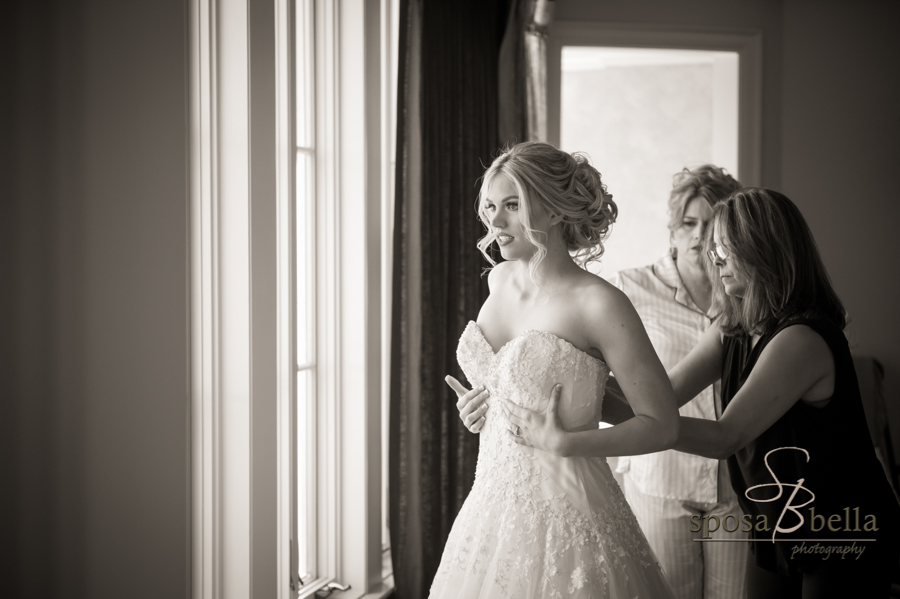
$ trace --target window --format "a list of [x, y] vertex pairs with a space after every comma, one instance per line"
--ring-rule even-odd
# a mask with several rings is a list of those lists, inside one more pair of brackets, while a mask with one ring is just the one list
[[710, 162], [726, 168], [746, 186], [759, 185], [761, 92], [760, 81], [761, 45], [759, 35], [662, 28], [638, 28], [623, 24], [555, 22], [548, 41], [548, 138], [564, 149], [586, 151], [603, 176], [620, 208], [620, 219], [613, 229], [597, 274], [607, 277], [619, 270], [652, 263], [667, 249], [666, 205], [674, 174], [683, 168]]
[[737, 52], [585, 46], [563, 46], [561, 62], [560, 141], [562, 148], [587, 152], [619, 204], [621, 218], [606, 244], [600, 274], [606, 276], [623, 269], [652, 264], [667, 250], [669, 234], [666, 210], [673, 175], [683, 168], [708, 163], [723, 167], [738, 179], [738, 57]]
[[387, 373], [389, 368], [390, 262], [393, 186], [394, 91], [397, 2], [363, 3], [353, 7], [330, 0], [294, 0], [293, 39], [295, 112], [294, 245], [296, 249], [296, 399], [293, 422], [295, 523], [293, 531], [299, 596], [303, 597], [328, 584], [337, 589], [351, 588], [345, 596], [380, 595], [392, 588], [386, 520], [387, 480]]
[[383, 231], [390, 208], [385, 170], [390, 158], [390, 55], [392, 1], [278, 0], [272, 3], [190, 0], [191, 175], [192, 513], [192, 597], [211, 599], [230, 594], [288, 598], [308, 596], [331, 583], [352, 588], [334, 595], [347, 599], [383, 597], [392, 583], [383, 576], [382, 431], [383, 312], [386, 246], [391, 237]]
[[317, 376], [316, 325], [316, 210], [315, 175], [316, 167], [314, 82], [314, 17], [312, 0], [296, 0], [294, 9], [295, 133], [294, 141], [295, 149], [294, 209], [296, 217], [294, 244], [296, 251], [296, 354], [297, 368], [295, 418], [292, 431], [296, 453], [296, 474], [294, 498], [296, 505], [296, 529], [294, 538], [297, 555], [296, 572], [303, 583], [316, 579], [317, 504], [316, 487], [317, 453], [317, 407], [316, 396]]

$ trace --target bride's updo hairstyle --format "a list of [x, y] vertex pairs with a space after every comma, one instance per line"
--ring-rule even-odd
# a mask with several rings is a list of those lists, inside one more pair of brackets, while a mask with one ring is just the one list
[[736, 336], [767, 333], [784, 323], [797, 318], [822, 318], [842, 329], [845, 325], [845, 311], [831, 284], [810, 229], [796, 205], [783, 194], [764, 188], [746, 188], [734, 192], [713, 208], [705, 239], [706, 249], [713, 249], [715, 231], [729, 256], [725, 261], [749, 282], [742, 298], [726, 295], [715, 265], [710, 263], [709, 272], [713, 287], [713, 309], [720, 314], [719, 327], [725, 335]]
[[617, 217], [617, 207], [602, 181], [600, 173], [590, 164], [587, 156], [580, 153], [569, 154], [543, 142], [522, 142], [508, 149], [496, 158], [485, 173], [480, 191], [477, 209], [480, 218], [489, 231], [478, 243], [477, 247], [491, 264], [497, 264], [486, 251], [497, 236], [490, 226], [490, 219], [485, 209], [487, 193], [495, 177], [502, 174], [512, 182], [519, 198], [519, 218], [523, 225], [526, 237], [537, 249], [529, 264], [529, 273], [533, 276], [536, 269], [547, 254], [546, 233], [532, 229], [530, 215], [534, 205], [540, 205], [548, 214], [561, 216], [560, 228], [563, 240], [576, 262], [583, 267], [591, 262], [599, 260], [604, 251], [603, 243]]

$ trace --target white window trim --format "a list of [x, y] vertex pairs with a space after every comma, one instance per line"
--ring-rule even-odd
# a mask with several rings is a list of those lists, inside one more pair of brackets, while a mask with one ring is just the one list
[[548, 140], [558, 145], [560, 141], [561, 46], [596, 46], [703, 50], [737, 52], [739, 57], [738, 140], [738, 172], [741, 182], [747, 186], [759, 186], [761, 182], [762, 140], [762, 34], [754, 31], [699, 30], [695, 28], [680, 28], [669, 25], [558, 21], [552, 24], [548, 40], [548, 99]]
[[320, 258], [317, 279], [319, 375], [317, 379], [319, 412], [318, 475], [319, 539], [318, 564], [320, 579], [307, 585], [306, 595], [320, 583], [334, 580], [352, 589], [331, 597], [381, 596], [391, 590], [382, 577], [381, 442], [382, 420], [381, 358], [382, 354], [382, 151], [382, 2], [360, 0], [316, 1], [316, 41], [317, 253]]
[[276, 433], [277, 459], [276, 491], [277, 495], [276, 545], [276, 599], [290, 599], [297, 595], [293, 588], [298, 582], [295, 554], [298, 548], [291, 543], [291, 530], [296, 528], [296, 513], [292, 496], [292, 473], [296, 472], [296, 448], [293, 435], [297, 392], [296, 324], [296, 243], [293, 232], [296, 217], [294, 207], [296, 165], [293, 114], [295, 110], [293, 24], [294, 17], [291, 0], [275, 0], [276, 132], [277, 196], [277, 242], [278, 254], [277, 267], [278, 299], [277, 380], [278, 388]]
[[232, 0], [193, 0], [189, 5], [190, 168], [192, 448], [192, 597], [205, 598], [287, 595], [280, 592], [279, 576], [288, 556], [280, 532], [285, 509], [279, 510], [277, 441], [279, 386], [279, 326], [282, 315], [276, 313], [278, 269], [277, 209], [285, 191], [278, 188], [276, 126], [273, 111], [261, 108], [275, 103], [275, 4]]
[[[191, 288], [192, 597], [206, 599], [259, 596], [296, 597], [290, 588], [291, 473], [294, 467], [289, 435], [295, 395], [293, 253], [291, 244], [294, 156], [292, 121], [292, 80], [290, 0], [190, 0], [189, 9]], [[390, 590], [390, 581], [382, 580], [381, 510], [382, 352], [382, 151], [382, 32], [383, 2], [362, 0], [317, 0], [317, 84], [317, 205], [320, 372], [319, 457], [329, 467], [317, 469], [321, 539], [318, 561], [323, 580], [351, 584], [351, 591], [331, 595], [336, 598], [381, 597]], [[351, 321], [363, 323], [359, 329], [340, 325]], [[308, 583], [300, 596], [315, 587]]]

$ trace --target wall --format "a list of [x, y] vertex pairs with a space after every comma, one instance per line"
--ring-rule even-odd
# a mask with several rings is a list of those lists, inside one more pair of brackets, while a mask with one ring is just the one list
[[3, 513], [4, 550], [9, 551], [0, 594], [16, 597], [179, 597], [190, 592], [188, 329], [186, 6], [181, 0], [129, 1], [78, 0], [63, 2], [19, 1], [11, 11], [15, 60], [10, 85], [4, 92], [4, 125], [12, 134], [2, 140], [14, 166], [3, 182], [3, 322], [2, 357], [12, 356], [13, 368], [5, 368], [2, 382], [4, 431], [3, 476], [5, 481]]
[[894, 228], [900, 220], [900, 205], [896, 175], [900, 159], [900, 42], [894, 30], [900, 21], [900, 3], [877, 0], [862, 2], [791, 0], [785, 3], [784, 20], [782, 163], [782, 191], [798, 204], [814, 233], [835, 288], [862, 334], [858, 353], [876, 356], [886, 368], [885, 387], [896, 451], [900, 442], [900, 312], [897, 308], [900, 286], [897, 257], [900, 253], [900, 238]]

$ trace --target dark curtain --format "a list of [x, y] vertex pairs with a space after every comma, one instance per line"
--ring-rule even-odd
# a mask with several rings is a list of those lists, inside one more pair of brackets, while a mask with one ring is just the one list
[[554, 6], [553, 0], [513, 0], [499, 57], [499, 135], [504, 144], [513, 144], [524, 140], [547, 141], [547, 37], [552, 19]]
[[465, 382], [456, 360], [455, 348], [468, 320], [474, 320], [487, 294], [487, 278], [480, 275], [487, 265], [475, 244], [486, 232], [475, 211], [479, 179], [498, 151], [498, 57], [509, 10], [509, 0], [463, 0], [429, 2], [406, 0], [401, 1], [393, 286], [390, 450], [390, 534], [397, 599], [426, 598], [454, 520], [473, 483], [479, 436], [468, 433], [458, 416], [455, 393], [443, 382], [448, 373]]

